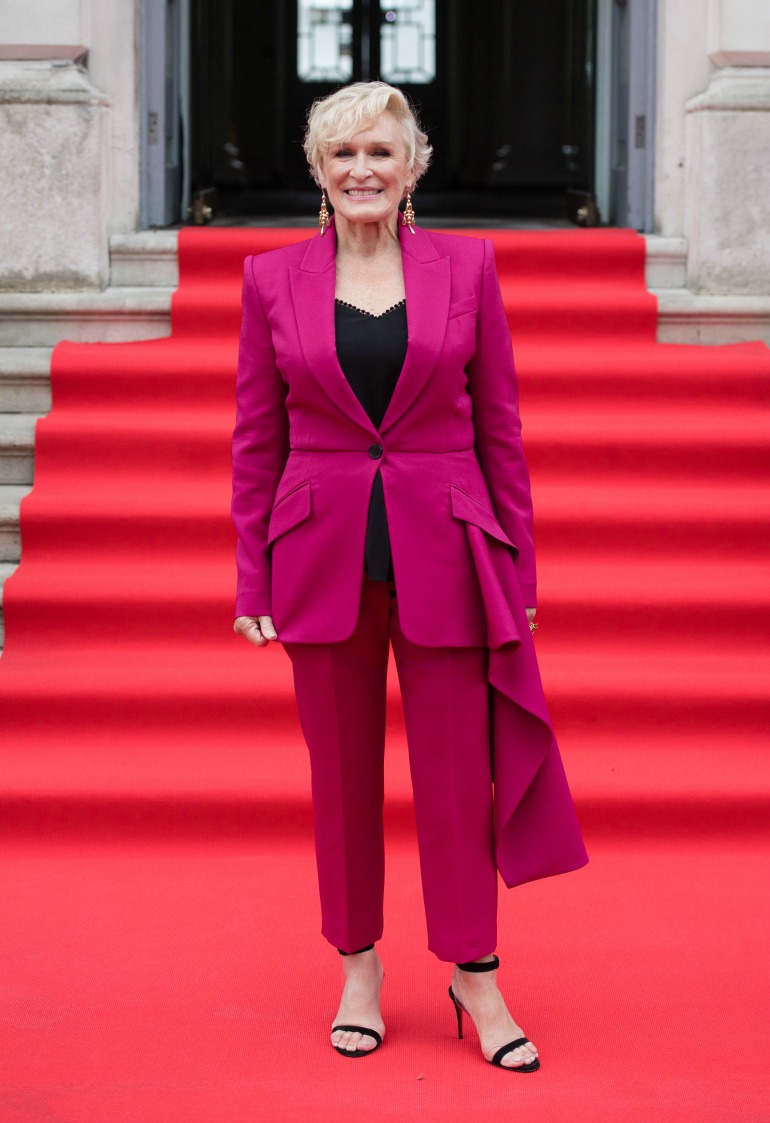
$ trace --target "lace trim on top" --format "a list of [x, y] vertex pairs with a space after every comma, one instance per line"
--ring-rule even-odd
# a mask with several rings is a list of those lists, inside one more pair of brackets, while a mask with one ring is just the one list
[[335, 303], [356, 311], [363, 315], [373, 318], [380, 318], [386, 315], [402, 306], [406, 303], [405, 297], [380, 313], [376, 314], [360, 308], [339, 298], [335, 298]]

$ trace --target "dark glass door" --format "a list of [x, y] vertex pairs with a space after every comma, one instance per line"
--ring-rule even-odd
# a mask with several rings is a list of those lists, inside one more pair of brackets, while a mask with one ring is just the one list
[[279, 4], [255, 0], [193, 0], [193, 181], [195, 189], [216, 188], [218, 215], [310, 215], [317, 206], [317, 191], [308, 173], [301, 144], [306, 113], [313, 100], [349, 82], [379, 78], [399, 86], [417, 107], [434, 148], [434, 161], [414, 200], [419, 219], [440, 214], [562, 216], [568, 187], [591, 190], [593, 175], [593, 68], [595, 0], [373, 0], [287, 0]]

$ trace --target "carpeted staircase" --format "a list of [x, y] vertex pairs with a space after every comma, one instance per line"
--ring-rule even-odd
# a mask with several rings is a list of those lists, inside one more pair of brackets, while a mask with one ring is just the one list
[[[548, 697], [584, 815], [624, 813], [630, 784], [642, 819], [662, 813], [686, 781], [704, 814], [721, 814], [725, 783], [765, 762], [770, 588], [763, 562], [770, 533], [770, 422], [767, 409], [770, 355], [762, 343], [710, 348], [655, 344], [655, 301], [643, 288], [644, 242], [630, 231], [496, 232], [494, 240], [520, 375], [525, 445], [533, 477], [540, 576], [539, 648]], [[37, 425], [36, 487], [22, 507], [24, 564], [6, 586], [7, 645], [0, 672], [0, 695], [7, 734], [6, 789], [24, 796], [25, 816], [35, 817], [38, 799], [78, 793], [87, 775], [91, 795], [207, 798], [215, 789], [246, 801], [265, 799], [267, 759], [253, 752], [254, 719], [290, 742], [299, 773], [306, 766], [298, 741], [286, 661], [280, 646], [255, 652], [231, 635], [233, 562], [228, 473], [242, 257], [247, 253], [308, 236], [305, 230], [221, 230], [184, 231], [180, 239], [181, 286], [173, 301], [173, 338], [116, 345], [59, 345], [53, 359], [53, 412]], [[282, 794], [305, 820], [307, 795], [290, 769], [281, 780]], [[396, 797], [409, 802], [408, 777], [401, 769]], [[751, 804], [764, 791], [757, 776], [744, 795]]]
[[[6, 1010], [13, 1057], [10, 1082], [0, 1083], [0, 1119], [110, 1119], [128, 1105], [144, 1123], [254, 1118], [341, 1118], [345, 1105], [366, 1108], [370, 1119], [493, 1119], [524, 1095], [520, 1080], [484, 1067], [455, 1088], [457, 1040], [413, 1047], [433, 1009], [402, 995], [390, 1046], [400, 1079], [393, 1091], [384, 1048], [351, 1075], [317, 1036], [337, 985], [313, 981], [329, 969], [316, 912], [308, 767], [295, 713], [288, 662], [279, 644], [259, 652], [232, 635], [234, 537], [229, 518], [229, 449], [243, 256], [308, 236], [304, 230], [183, 230], [171, 339], [121, 344], [60, 344], [52, 356], [53, 411], [37, 425], [35, 488], [22, 504], [23, 563], [5, 585], [6, 646], [0, 664], [0, 836], [9, 855], [6, 891], [22, 924], [6, 936], [14, 983]], [[525, 448], [533, 477], [540, 586], [538, 647], [546, 690], [592, 861], [584, 872], [531, 885], [501, 901], [501, 945], [545, 1060], [523, 1103], [542, 1121], [764, 1120], [759, 1081], [760, 1021], [736, 1023], [759, 966], [767, 909], [753, 895], [767, 857], [770, 798], [768, 719], [770, 588], [766, 565], [770, 518], [770, 351], [760, 342], [709, 348], [655, 343], [656, 303], [643, 287], [644, 242], [630, 231], [493, 232], [520, 377]], [[394, 968], [409, 973], [422, 933], [407, 758], [394, 678], [387, 766], [387, 824], [392, 848], [390, 914], [417, 936], [392, 952]], [[275, 979], [261, 984], [252, 961], [278, 962], [283, 952], [276, 920], [295, 919], [287, 961], [301, 961], [287, 1006]], [[312, 1040], [299, 1071], [269, 1045], [276, 1031], [302, 1043], [305, 1023]], [[175, 1043], [188, 1016], [194, 1023], [191, 1060], [158, 1043], [153, 1027]], [[599, 1101], [588, 1077], [587, 1036], [604, 1062]], [[714, 1064], [713, 1040], [724, 1034], [738, 1041], [729, 1064]], [[445, 985], [435, 1024], [452, 1029]], [[650, 1030], [664, 1035], [657, 1052], [664, 1076], [651, 1061]], [[477, 1060], [475, 1035], [463, 1044], [464, 1065]], [[418, 1086], [424, 1066], [441, 1089]], [[169, 1005], [159, 1013], [142, 980]], [[49, 937], [63, 923], [65, 950]], [[516, 959], [525, 942], [527, 972]]]

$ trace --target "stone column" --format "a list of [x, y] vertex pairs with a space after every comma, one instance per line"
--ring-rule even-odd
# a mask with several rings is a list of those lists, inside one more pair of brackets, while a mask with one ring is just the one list
[[0, 0], [0, 195], [4, 208], [0, 258], [0, 291], [30, 292], [103, 288], [107, 284], [109, 236], [135, 231], [138, 219], [139, 191], [139, 66], [137, 37], [139, 0]]
[[710, 0], [708, 16], [708, 57], [716, 68], [705, 92], [688, 101], [686, 133], [686, 198], [685, 231], [688, 242], [688, 288], [697, 293], [763, 295], [770, 293], [770, 6], [766, 0]]
[[3, 206], [3, 251], [0, 257], [0, 290], [20, 292], [61, 291], [106, 287], [108, 280], [107, 202], [109, 198], [109, 100], [91, 84], [85, 71], [71, 59], [0, 59], [0, 196]]

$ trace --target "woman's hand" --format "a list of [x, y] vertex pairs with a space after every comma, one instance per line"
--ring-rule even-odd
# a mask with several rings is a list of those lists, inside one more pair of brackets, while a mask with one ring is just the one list
[[526, 611], [529, 623], [531, 624], [533, 621], [537, 610], [533, 607], [534, 608], [526, 608]]
[[233, 628], [236, 633], [243, 636], [250, 642], [259, 647], [266, 646], [270, 640], [277, 639], [277, 635], [270, 615], [256, 617], [242, 616], [236, 618]]

